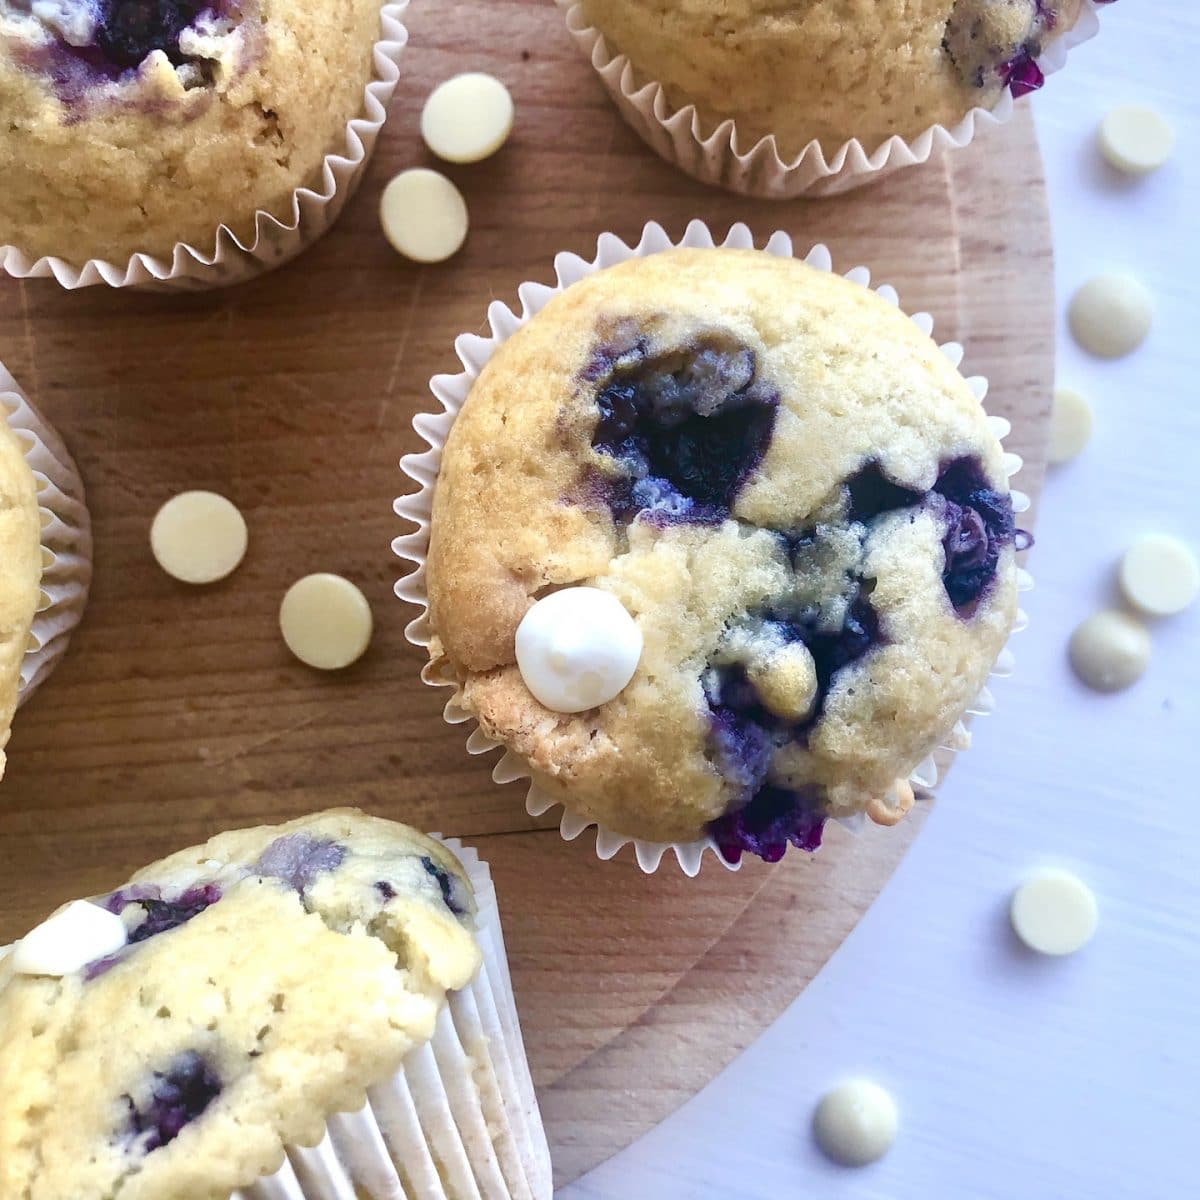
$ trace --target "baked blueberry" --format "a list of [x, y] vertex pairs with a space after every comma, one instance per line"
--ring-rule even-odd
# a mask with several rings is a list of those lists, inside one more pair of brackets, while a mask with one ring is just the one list
[[946, 23], [943, 49], [967, 85], [989, 95], [998, 88], [1007, 88], [1018, 98], [1040, 88], [1044, 82], [1044, 75], [1037, 63], [1048, 37], [1063, 24], [1064, 5], [1056, 0], [956, 0]]
[[812, 852], [820, 847], [825, 823], [819, 797], [783, 787], [768, 785], [760, 789], [747, 805], [710, 823], [708, 830], [724, 858], [736, 864], [746, 852], [767, 862], [776, 862], [783, 857], [789, 844], [801, 850]]
[[924, 495], [921, 491], [901, 485], [888, 477], [877, 460], [871, 460], [862, 466], [846, 483], [849, 505], [847, 516], [850, 521], [865, 523], [887, 512], [914, 505], [922, 500]]
[[201, 12], [213, 10], [214, 5], [207, 0], [101, 0], [99, 19], [96, 28], [96, 44], [107, 60], [121, 68], [135, 68], [155, 50], [163, 51], [172, 63], [177, 65], [185, 61], [180, 42], [181, 33], [194, 23]]
[[254, 865], [254, 871], [262, 875], [277, 878], [302, 894], [320, 874], [336, 870], [345, 859], [345, 848], [332, 840], [316, 838], [307, 833], [296, 833], [276, 839], [265, 850]]
[[138, 1151], [148, 1154], [172, 1142], [186, 1125], [200, 1117], [222, 1090], [221, 1081], [209, 1063], [198, 1053], [190, 1051], [181, 1055], [162, 1071], [153, 1073], [147, 1098], [140, 1107], [129, 1095], [122, 1097], [129, 1110], [128, 1131], [136, 1139]]
[[[174, 899], [146, 896], [131, 901], [143, 910], [145, 915], [128, 936], [130, 943], [138, 943], [175, 928], [194, 918], [220, 899], [222, 890], [215, 884], [207, 884], [187, 889]], [[109, 909], [121, 915], [128, 904], [120, 899], [121, 893], [116, 893], [114, 898], [110, 898]]]
[[755, 380], [755, 352], [724, 338], [709, 335], [690, 345], [652, 352], [641, 338], [634, 348], [616, 357], [607, 372], [596, 368], [614, 357], [602, 348], [594, 352], [585, 375], [597, 384], [597, 417], [592, 446], [616, 461], [617, 473], [610, 481], [610, 504], [617, 519], [630, 522], [644, 512], [650, 517], [709, 523], [725, 519], [741, 487], [759, 466], [770, 440], [779, 398]]
[[942, 577], [947, 594], [955, 609], [964, 612], [970, 611], [994, 578], [1002, 552], [1015, 544], [1017, 534], [1011, 498], [990, 485], [978, 459], [958, 458], [944, 467], [935, 486], [936, 493], [944, 498], [946, 531], [942, 541], [945, 559]]
[[449, 910], [456, 916], [464, 916], [467, 911], [458, 897], [458, 884], [454, 877], [442, 866], [436, 863], [428, 856], [422, 856], [421, 864], [426, 873], [436, 881], [444, 903]]

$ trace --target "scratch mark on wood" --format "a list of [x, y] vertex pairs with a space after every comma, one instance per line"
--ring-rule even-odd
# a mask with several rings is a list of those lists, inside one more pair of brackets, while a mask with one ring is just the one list
[[287, 374], [279, 377], [284, 384], [300, 394], [304, 399], [312, 401], [320, 401], [321, 395], [317, 389], [305, 382], [297, 375]]
[[219, 767], [233, 764], [277, 742], [281, 741], [314, 724], [319, 718], [319, 714], [314, 714], [285, 729], [272, 732], [253, 742], [219, 758], [210, 759], [207, 765], [211, 767]]
[[411, 336], [418, 304], [422, 291], [427, 272], [423, 269], [418, 274], [412, 297], [406, 313], [400, 334], [397, 348], [381, 399], [376, 425], [377, 430], [383, 427], [389, 402], [392, 397], [405, 351]]

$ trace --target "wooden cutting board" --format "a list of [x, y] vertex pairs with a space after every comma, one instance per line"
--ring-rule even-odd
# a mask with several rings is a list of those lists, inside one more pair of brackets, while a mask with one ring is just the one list
[[[0, 357], [73, 447], [87, 484], [97, 540], [93, 601], [63, 665], [19, 717], [0, 794], [0, 942], [13, 938], [65, 898], [110, 888], [134, 867], [224, 827], [279, 820], [333, 804], [351, 804], [470, 840], [494, 866], [519, 1001], [560, 1182], [568, 1181], [640, 1135], [707, 1082], [802, 990], [872, 902], [918, 830], [920, 819], [855, 837], [836, 827], [820, 855], [686, 879], [672, 868], [644, 878], [627, 852], [609, 864], [524, 813], [521, 785], [499, 788], [488, 778], [491, 761], [466, 755], [463, 730], [442, 723], [442, 695], [418, 683], [421, 656], [402, 637], [411, 612], [391, 594], [400, 566], [390, 553], [401, 454], [424, 448], [409, 422], [430, 404], [428, 377], [455, 368], [453, 337], [483, 327], [489, 300], [513, 301], [521, 280], [550, 281], [556, 251], [592, 256], [597, 233], [610, 229], [632, 242], [651, 218], [677, 237], [693, 216], [720, 230], [744, 220], [761, 238], [782, 227], [802, 246], [826, 241], [840, 271], [863, 262], [899, 289], [904, 308], [934, 313], [939, 338], [967, 344], [966, 371], [991, 377], [990, 408], [1015, 422], [1009, 445], [1027, 459], [1019, 486], [1038, 492], [1053, 370], [1053, 270], [1040, 162], [1028, 111], [963, 152], [837, 200], [752, 202], [704, 188], [663, 165], [622, 123], [549, 4], [534, 0], [424, 0], [411, 15], [412, 41], [390, 120], [365, 183], [334, 231], [285, 270], [226, 292], [177, 297], [0, 280]], [[462, 69], [490, 69], [511, 85], [519, 112], [513, 141], [490, 163], [448, 170], [466, 193], [474, 222], [468, 246], [451, 264], [417, 268], [390, 252], [374, 219], [380, 188], [397, 169], [428, 161], [416, 131], [421, 102], [435, 82]], [[244, 566], [227, 582], [201, 591], [173, 583], [152, 564], [146, 534], [158, 504], [184, 488], [211, 488], [232, 497], [249, 519], [252, 546]], [[316, 569], [345, 573], [365, 588], [378, 631], [367, 657], [342, 675], [317, 675], [291, 659], [277, 634], [277, 604], [293, 579]]]

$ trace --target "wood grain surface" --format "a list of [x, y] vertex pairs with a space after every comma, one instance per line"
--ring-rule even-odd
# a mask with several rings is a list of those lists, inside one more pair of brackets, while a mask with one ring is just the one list
[[[351, 804], [470, 840], [491, 863], [497, 879], [519, 1003], [560, 1181], [573, 1178], [649, 1128], [703, 1085], [781, 1011], [835, 950], [889, 877], [920, 823], [853, 836], [834, 828], [821, 855], [729, 874], [709, 866], [693, 881], [668, 868], [644, 878], [627, 852], [610, 864], [524, 813], [521, 785], [501, 789], [440, 715], [444, 695], [419, 684], [420, 655], [402, 637], [411, 612], [391, 595], [400, 566], [390, 553], [401, 454], [423, 448], [409, 422], [430, 405], [428, 377], [455, 368], [453, 337], [482, 327], [490, 299], [513, 300], [521, 280], [549, 281], [556, 251], [590, 254], [604, 229], [633, 241], [651, 218], [677, 237], [693, 216], [720, 230], [741, 219], [762, 238], [782, 227], [802, 246], [826, 241], [840, 270], [861, 263], [898, 288], [904, 308], [934, 313], [939, 337], [967, 344], [964, 370], [992, 378], [989, 408], [1014, 420], [1012, 447], [1027, 458], [1022, 489], [1038, 491], [1053, 365], [1052, 267], [1040, 163], [1028, 113], [955, 155], [837, 200], [752, 202], [703, 188], [658, 161], [622, 123], [549, 5], [530, 0], [423, 0], [410, 16], [411, 42], [392, 114], [365, 182], [336, 228], [290, 267], [230, 291], [180, 297], [0, 281], [0, 357], [73, 448], [87, 484], [97, 543], [93, 600], [64, 664], [19, 716], [0, 797], [0, 943], [15, 936], [64, 898], [110, 888], [134, 867], [224, 827], [276, 820], [336, 804]], [[416, 131], [421, 102], [435, 82], [462, 69], [492, 70], [512, 87], [519, 115], [512, 142], [490, 163], [449, 169], [471, 205], [472, 235], [460, 256], [439, 268], [410, 265], [389, 251], [374, 217], [380, 189], [394, 171], [429, 160]], [[227, 582], [200, 591], [174, 583], [153, 566], [146, 535], [156, 507], [186, 487], [224, 492], [247, 514], [252, 544], [245, 565]], [[277, 605], [292, 580], [316, 569], [344, 573], [365, 588], [378, 632], [365, 659], [341, 675], [317, 675], [290, 658], [277, 632]]]

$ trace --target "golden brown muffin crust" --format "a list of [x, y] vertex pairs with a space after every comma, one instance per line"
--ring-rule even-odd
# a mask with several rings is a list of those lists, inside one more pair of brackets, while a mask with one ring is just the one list
[[1080, 0], [990, 0], [581, 0], [589, 23], [603, 33], [614, 52], [626, 54], [645, 79], [661, 82], [675, 108], [694, 103], [709, 129], [728, 117], [736, 119], [741, 151], [773, 133], [785, 158], [795, 157], [815, 138], [828, 154], [855, 137], [871, 152], [892, 134], [910, 139], [933, 124], [954, 125], [974, 106], [994, 107], [1012, 63], [1075, 23]]
[[[1016, 613], [1013, 545], [999, 550], [994, 582], [967, 617], [953, 609], [943, 584], [945, 509], [934, 502], [901, 507], [848, 531], [843, 486], [873, 460], [904, 486], [927, 495], [947, 463], [969, 458], [998, 497], [1008, 497], [1001, 448], [965, 381], [910, 319], [866, 289], [793, 260], [754, 251], [677, 249], [593, 274], [562, 293], [494, 353], [450, 431], [434, 496], [428, 569], [432, 671], [462, 686], [462, 702], [486, 731], [528, 760], [538, 783], [573, 809], [619, 832], [659, 841], [690, 840], [737, 801], [737, 789], [713, 751], [708, 672], [714, 663], [742, 661], [766, 637], [752, 615], [807, 595], [833, 625], [844, 619], [849, 598], [825, 593], [844, 578], [839, 562], [791, 565], [787, 538], [824, 520], [823, 553], [845, 559], [847, 575], [870, 576], [870, 598], [883, 628], [882, 644], [839, 673], [825, 695], [823, 715], [799, 743], [776, 748], [772, 779], [793, 788], [819, 787], [834, 815], [859, 810], [888, 790], [945, 737], [983, 684]], [[612, 478], [613, 458], [597, 451], [597, 350], [632, 327], [644, 346], [695, 347], [711, 339], [752, 353], [759, 384], [778, 393], [778, 408], [769, 445], [724, 520], [617, 520], [592, 485]], [[607, 705], [575, 716], [549, 712], [526, 689], [513, 656], [516, 626], [540, 594], [571, 583], [610, 589], [636, 619], [645, 641], [641, 663], [629, 687]], [[771, 661], [776, 693], [793, 687], [787, 653]]]
[[177, 69], [160, 49], [115, 81], [72, 67], [65, 83], [53, 71], [72, 59], [52, 30], [13, 7], [13, 0], [0, 0], [0, 179], [0, 245], [11, 244], [32, 257], [55, 255], [78, 265], [92, 257], [122, 262], [135, 252], [164, 255], [180, 240], [209, 253], [219, 224], [226, 223], [243, 242], [252, 242], [257, 209], [288, 219], [293, 190], [316, 182], [325, 155], [344, 148], [344, 124], [361, 113], [374, 42], [380, 37], [380, 0], [324, 0], [318, 5], [289, 0], [247, 0], [217, 20], [202, 19], [179, 39], [189, 56]]

